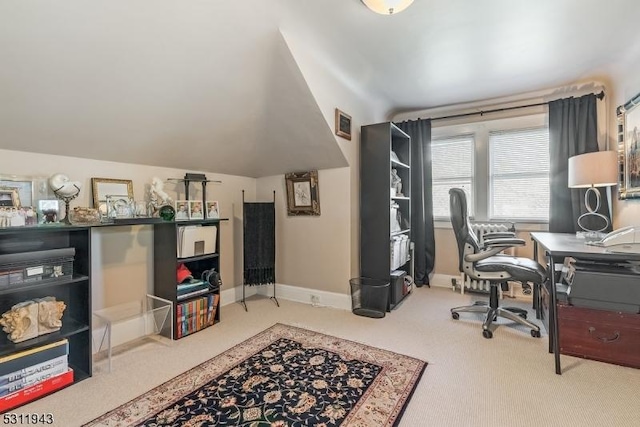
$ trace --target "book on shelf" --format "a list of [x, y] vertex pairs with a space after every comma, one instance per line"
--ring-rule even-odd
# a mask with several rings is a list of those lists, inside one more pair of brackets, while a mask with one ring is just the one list
[[186, 281], [177, 285], [177, 290], [179, 294], [181, 291], [185, 291], [184, 292], [198, 288], [207, 287], [209, 286], [209, 282], [201, 280], [193, 279]]
[[0, 376], [4, 376], [56, 358], [61, 356], [68, 355], [69, 351], [68, 339], [63, 339], [59, 341], [30, 349], [16, 352], [0, 358]]
[[58, 390], [74, 382], [74, 376], [72, 368], [68, 368], [66, 372], [56, 375], [10, 394], [0, 397], [0, 413], [14, 408], [50, 393]]
[[66, 366], [68, 362], [68, 355], [63, 355], [58, 357], [27, 367], [5, 375], [0, 376], [0, 387], [13, 382], [21, 380], [25, 378], [43, 371], [49, 370], [55, 367], [63, 364]]
[[55, 376], [65, 373], [68, 369], [68, 365], [65, 361], [64, 363], [52, 366], [48, 369], [39, 371], [35, 373], [4, 385], [0, 386], [0, 397], [10, 394], [31, 386]]
[[190, 298], [196, 296], [205, 294], [211, 291], [207, 285], [206, 287], [198, 289], [185, 293], [178, 293], [177, 298], [178, 300], [182, 300]]
[[202, 329], [213, 324], [215, 320], [215, 316], [219, 301], [220, 294], [209, 294], [209, 295], [186, 302], [177, 305], [176, 325], [177, 327], [177, 337], [180, 338]]
[[215, 321], [215, 317], [220, 297], [220, 295], [218, 294], [214, 294], [209, 297], [208, 302], [208, 319], [207, 324], [209, 325], [213, 325]]

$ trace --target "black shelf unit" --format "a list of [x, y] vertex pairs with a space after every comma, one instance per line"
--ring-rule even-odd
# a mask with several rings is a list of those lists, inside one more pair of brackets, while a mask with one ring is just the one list
[[[360, 179], [360, 264], [361, 276], [391, 282], [388, 310], [395, 308], [407, 295], [393, 287], [397, 285], [391, 277], [391, 240], [393, 236], [407, 235], [411, 242], [411, 182], [410, 178], [411, 158], [411, 138], [391, 122], [361, 126]], [[390, 203], [396, 203], [402, 218], [400, 231], [391, 232]], [[398, 194], [392, 195], [391, 170], [395, 168], [402, 182], [402, 195]], [[396, 269], [410, 274], [411, 259]], [[392, 151], [397, 157], [397, 161], [392, 155]]]
[[[176, 269], [180, 263], [184, 263], [191, 272], [195, 279], [199, 279], [202, 273], [213, 268], [220, 274], [220, 223], [227, 219], [205, 219], [185, 221], [160, 223], [154, 224], [154, 292], [156, 296], [173, 302], [173, 339], [179, 339], [178, 332], [178, 326], [177, 305], [211, 294], [220, 294], [220, 289], [214, 289], [202, 295], [179, 299], [177, 293]], [[178, 234], [179, 227], [189, 226], [190, 225], [200, 225], [204, 227], [217, 227], [215, 248], [217, 253], [200, 255], [186, 258], [177, 258]], [[220, 301], [218, 301], [214, 323], [220, 322]], [[170, 329], [168, 325], [161, 332], [165, 337], [170, 337]]]
[[73, 266], [73, 278], [56, 281], [13, 285], [0, 289], [0, 313], [4, 313], [17, 303], [37, 298], [52, 296], [66, 304], [62, 319], [62, 329], [17, 343], [12, 343], [4, 332], [0, 333], [0, 357], [42, 346], [66, 338], [69, 343], [68, 364], [74, 371], [74, 383], [92, 376], [92, 358], [91, 321], [92, 317], [91, 300], [91, 228], [84, 226], [51, 225], [53, 226], [41, 226], [0, 229], [0, 254], [12, 254], [74, 247], [75, 251]]
[[202, 187], [202, 205], [203, 213], [205, 217], [208, 215], [207, 203], [207, 199], [206, 197], [207, 193], [206, 189], [207, 187], [207, 183], [223, 183], [219, 180], [208, 180], [204, 174], [199, 174], [187, 173], [184, 178], [169, 178], [168, 182], [183, 183], [185, 188], [185, 200], [190, 200], [190, 183], [200, 183]]

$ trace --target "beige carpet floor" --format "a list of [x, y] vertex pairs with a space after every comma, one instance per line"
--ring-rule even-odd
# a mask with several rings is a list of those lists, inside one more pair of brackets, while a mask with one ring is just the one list
[[17, 410], [21, 413], [53, 413], [58, 426], [73, 427], [91, 420], [278, 322], [310, 329], [416, 357], [429, 363], [401, 421], [400, 426], [636, 426], [640, 419], [640, 370], [570, 357], [562, 355], [563, 375], [554, 374], [553, 356], [549, 354], [546, 334], [540, 339], [532, 338], [525, 327], [498, 326], [491, 341], [482, 337], [480, 316], [464, 313], [458, 321], [450, 319], [449, 308], [480, 298], [473, 295], [461, 295], [444, 288], [427, 289], [423, 287], [415, 290], [399, 308], [382, 319], [372, 319], [356, 316], [347, 311], [316, 307], [282, 300], [280, 309], [267, 299], [251, 299], [247, 314], [239, 303], [222, 307], [222, 321], [213, 327], [170, 344], [149, 343], [119, 353], [113, 360], [113, 371], [107, 374], [105, 362], [95, 364], [93, 377]]

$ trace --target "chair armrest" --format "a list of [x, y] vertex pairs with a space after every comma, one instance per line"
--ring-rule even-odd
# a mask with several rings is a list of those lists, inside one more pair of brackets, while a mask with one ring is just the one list
[[502, 247], [489, 248], [490, 249], [475, 253], [471, 254], [464, 255], [464, 260], [470, 262], [476, 262], [481, 260], [495, 255], [503, 251], [505, 249]]
[[515, 238], [495, 238], [497, 239], [492, 239], [484, 242], [485, 248], [495, 248], [497, 247], [506, 248], [518, 246], [525, 246], [526, 244], [523, 239]]
[[516, 234], [513, 232], [508, 232], [504, 231], [506, 232], [494, 232], [486, 233], [482, 236], [484, 241], [497, 238], [515, 238]]
[[483, 250], [480, 252], [472, 254], [469, 254], [464, 257], [465, 261], [476, 262], [489, 257], [497, 254], [505, 250], [505, 249], [517, 246], [525, 246], [526, 244], [523, 239], [513, 238], [502, 238], [500, 239], [493, 239], [485, 242]]

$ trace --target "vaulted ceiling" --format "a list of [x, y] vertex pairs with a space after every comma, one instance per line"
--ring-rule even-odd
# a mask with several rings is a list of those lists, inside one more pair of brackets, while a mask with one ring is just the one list
[[0, 0], [0, 148], [182, 168], [257, 177], [293, 171], [346, 166], [347, 162], [333, 134], [332, 125], [315, 100], [321, 89], [308, 82], [288, 42], [302, 43], [366, 104], [369, 99], [382, 103], [389, 113], [491, 98], [552, 87], [609, 75], [612, 68], [640, 55], [640, 41], [637, 30], [640, 2], [633, 0], [418, 0], [406, 11], [394, 16], [375, 15], [358, 0], [136, 0], [98, 0], [28, 1]]

